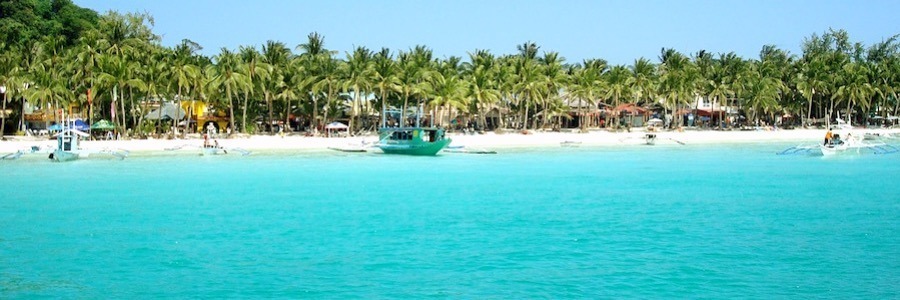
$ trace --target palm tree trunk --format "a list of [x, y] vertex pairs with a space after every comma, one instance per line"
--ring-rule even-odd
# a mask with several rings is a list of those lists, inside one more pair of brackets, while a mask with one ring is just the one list
[[9, 91], [5, 91], [3, 95], [2, 111], [4, 114], [4, 118], [2, 119], [2, 123], [0, 123], [0, 140], [4, 140], [6, 139], [2, 136], [5, 134], [5, 124], [8, 118], [8, 114], [6, 114], [7, 101], [8, 97], [8, 95], [7, 97]]
[[[130, 107], [134, 108], [135, 107], [134, 102], [134, 92], [133, 88], [129, 88], [129, 103]], [[132, 114], [132, 120], [133, 124], [137, 125], [137, 116], [134, 114]], [[123, 113], [124, 115], [124, 111], [123, 109]]]
[[348, 132], [353, 132], [354, 126], [354, 117], [356, 113], [356, 109], [358, 101], [359, 95], [359, 91], [358, 86], [354, 85], [354, 99], [352, 104], [351, 105], [351, 112], [348, 124]]
[[523, 101], [522, 102], [525, 109], [524, 110], [522, 116], [522, 130], [527, 130], [528, 122], [528, 108], [529, 110], [528, 101], [527, 101], [530, 97], [530, 93], [526, 92], [525, 97], [523, 97]]
[[246, 126], [247, 109], [249, 96], [249, 91], [245, 91], [244, 95], [242, 113], [242, 125], [241, 132], [245, 132], [247, 127]]
[[313, 103], [313, 111], [312, 116], [310, 122], [310, 126], [314, 135], [318, 135], [317, 117], [318, 109], [318, 95], [314, 95], [317, 93], [314, 93], [312, 97]]
[[[273, 108], [270, 96], [270, 94], [267, 90], [263, 90], [265, 100], [267, 105], [268, 117], [266, 120], [267, 123], [271, 123], [273, 119], [274, 121], [273, 114]], [[274, 133], [274, 128], [270, 127], [270, 133]], [[285, 126], [287, 126], [288, 122], [285, 122]], [[286, 119], [288, 118], [287, 116]]]
[[398, 123], [399, 127], [406, 127], [406, 120], [405, 113], [407, 110], [409, 98], [409, 94], [408, 90], [404, 90], [404, 103], [402, 111], [401, 109], [400, 119]]
[[[228, 102], [229, 112], [229, 116], [230, 128], [232, 132], [235, 132], [236, 128], [235, 127], [235, 117], [233, 107], [233, 103], [231, 89], [229, 85], [226, 85], [226, 94]], [[226, 135], [228, 133], [227, 129], [226, 131]]]

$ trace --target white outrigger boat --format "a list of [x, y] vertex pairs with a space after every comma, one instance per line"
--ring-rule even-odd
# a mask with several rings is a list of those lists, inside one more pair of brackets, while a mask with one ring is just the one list
[[867, 150], [873, 151], [874, 154], [886, 154], [895, 153], [900, 151], [897, 147], [881, 142], [876, 142], [872, 143], [864, 141], [865, 136], [860, 134], [855, 136], [849, 133], [845, 139], [838, 134], [834, 134], [832, 139], [828, 142], [819, 146], [822, 156], [832, 156], [842, 154], [860, 154], [862, 151]]
[[88, 157], [93, 154], [106, 154], [111, 155], [121, 160], [127, 157], [129, 153], [127, 150], [109, 150], [111, 149], [96, 150], [84, 149], [80, 147], [80, 137], [89, 137], [90, 135], [76, 129], [66, 128], [57, 134], [57, 147], [49, 154], [48, 158], [53, 161], [58, 162], [66, 162]]
[[87, 133], [74, 129], [63, 129], [57, 136], [57, 148], [47, 157], [51, 160], [58, 162], [72, 161], [77, 159], [83, 155], [86, 157], [90, 154], [83, 151], [79, 146], [80, 137], [90, 137]]
[[218, 145], [218, 142], [216, 141], [211, 145], [208, 140], [205, 140], [202, 146], [198, 146], [189, 144], [168, 148], [163, 149], [169, 151], [181, 150], [186, 148], [191, 149], [200, 149], [200, 156], [206, 156], [221, 155], [233, 153], [239, 153], [243, 156], [247, 156], [252, 152], [239, 148], [228, 148]]
[[819, 155], [828, 157], [845, 154], [861, 154], [870, 151], [874, 154], [890, 154], [900, 152], [900, 148], [894, 146], [883, 142], [864, 142], [865, 135], [848, 133], [845, 138], [839, 134], [834, 134], [830, 140], [822, 144], [806, 146], [801, 145], [788, 148], [776, 154], [780, 155], [801, 154]]

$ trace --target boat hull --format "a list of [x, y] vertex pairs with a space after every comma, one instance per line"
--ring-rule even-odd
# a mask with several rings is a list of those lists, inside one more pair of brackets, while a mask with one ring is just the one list
[[225, 149], [219, 148], [202, 148], [201, 150], [201, 154], [205, 156], [210, 155], [218, 155], [223, 154], [224, 150]]
[[379, 148], [386, 154], [414, 155], [417, 156], [434, 156], [452, 142], [451, 139], [448, 138], [433, 142], [425, 142], [412, 144], [396, 143], [388, 143], [379, 145]]
[[50, 159], [56, 162], [64, 162], [77, 160], [79, 158], [79, 154], [74, 152], [58, 150], [55, 150], [54, 152], [50, 154]]

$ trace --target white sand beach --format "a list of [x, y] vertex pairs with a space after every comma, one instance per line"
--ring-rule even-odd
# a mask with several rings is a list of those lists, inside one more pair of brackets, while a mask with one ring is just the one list
[[[584, 133], [532, 132], [530, 134], [510, 133], [499, 134], [492, 132], [481, 134], [467, 135], [457, 132], [447, 134], [453, 139], [452, 146], [474, 147], [491, 150], [517, 148], [560, 147], [561, 142], [573, 142], [585, 147], [610, 147], [640, 144], [646, 132], [639, 129], [631, 132], [612, 132], [601, 130]], [[790, 130], [717, 131], [707, 130], [666, 131], [656, 132], [658, 144], [675, 143], [689, 145], [699, 144], [706, 145], [745, 143], [815, 143], [825, 136], [825, 129], [795, 129]], [[312, 151], [325, 150], [331, 147], [345, 147], [349, 145], [360, 145], [377, 141], [377, 136], [373, 135], [340, 138], [308, 137], [289, 135], [284, 137], [263, 135], [255, 135], [246, 137], [217, 139], [223, 147], [244, 149], [252, 151]], [[82, 148], [98, 150], [107, 149], [119, 149], [134, 152], [163, 152], [167, 149], [197, 147], [202, 144], [202, 139], [198, 137], [186, 139], [142, 139], [107, 141], [82, 141]], [[55, 141], [48, 138], [24, 137], [8, 137], [8, 141], [0, 141], [0, 155], [34, 147], [50, 148], [55, 145]], [[884, 135], [900, 134], [900, 129], [858, 129], [856, 134], [877, 133]]]

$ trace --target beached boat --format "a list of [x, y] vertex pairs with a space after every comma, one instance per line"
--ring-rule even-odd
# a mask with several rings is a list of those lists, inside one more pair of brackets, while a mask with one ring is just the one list
[[87, 152], [82, 151], [79, 146], [80, 137], [89, 137], [89, 134], [83, 132], [75, 129], [66, 128], [57, 135], [57, 146], [49, 156], [49, 159], [57, 162], [61, 162], [77, 160], [83, 154], [87, 157]]
[[227, 150], [221, 147], [215, 146], [206, 146], [201, 148], [201, 154], [204, 155], [214, 155], [227, 154]]
[[652, 133], [649, 133], [644, 135], [644, 140], [646, 145], [653, 145], [656, 143], [657, 135]]
[[400, 128], [381, 128], [379, 142], [377, 146], [386, 154], [394, 154], [413, 155], [430, 156], [435, 155], [451, 143], [451, 139], [446, 137], [443, 129], [431, 127], [404, 127]]

